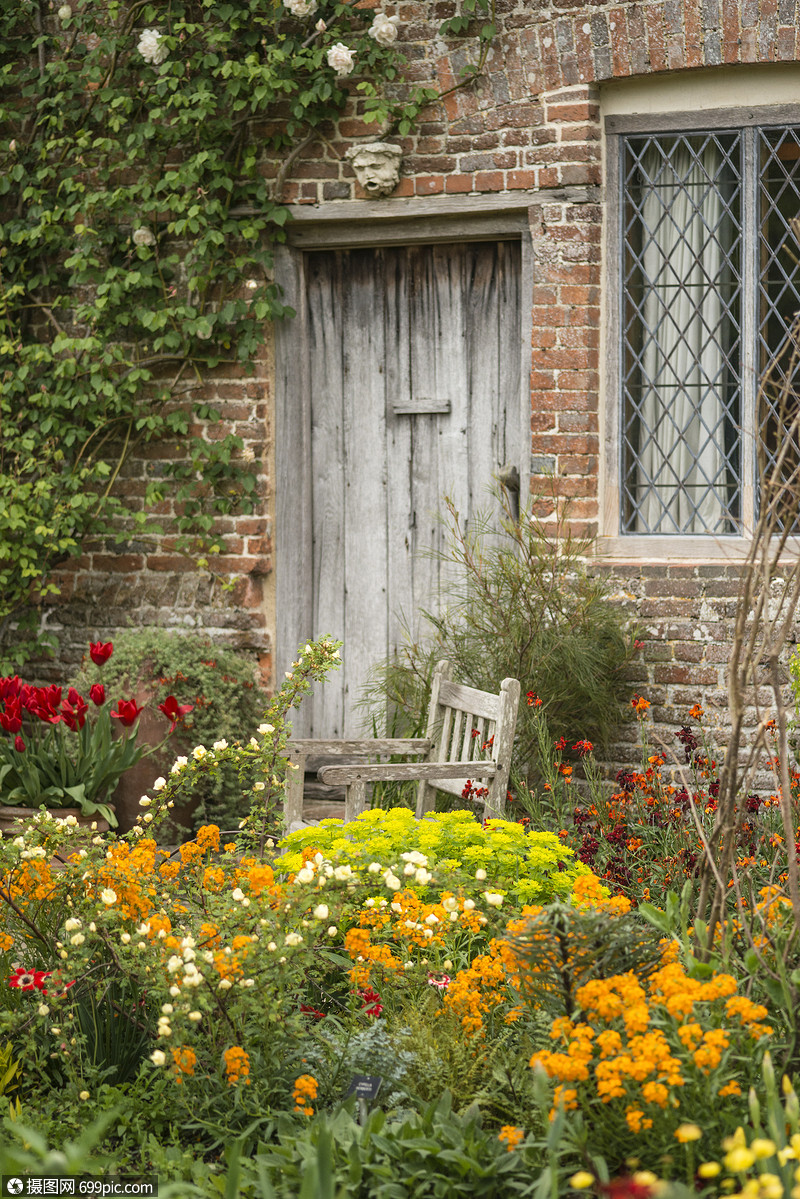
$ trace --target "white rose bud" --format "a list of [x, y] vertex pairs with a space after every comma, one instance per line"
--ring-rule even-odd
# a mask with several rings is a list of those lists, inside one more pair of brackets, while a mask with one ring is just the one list
[[72, 15], [72, 10], [70, 5], [66, 4], [59, 7], [57, 15], [62, 22], [70, 19]]

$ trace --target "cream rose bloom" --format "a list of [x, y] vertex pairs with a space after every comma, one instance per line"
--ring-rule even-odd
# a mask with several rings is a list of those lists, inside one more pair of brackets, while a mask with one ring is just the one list
[[344, 43], [339, 42], [330, 47], [327, 52], [327, 59], [328, 65], [334, 69], [340, 78], [345, 77], [352, 73], [355, 65], [355, 57], [354, 52], [347, 47]]
[[399, 16], [388, 17], [383, 13], [376, 13], [373, 23], [368, 32], [370, 36], [381, 45], [386, 46], [393, 44], [396, 40], [398, 35]]
[[159, 65], [165, 61], [169, 52], [166, 46], [162, 45], [163, 35], [156, 29], [144, 29], [136, 48], [145, 60], [154, 65]]
[[300, 18], [306, 17], [312, 15], [318, 7], [317, 0], [284, 0], [284, 7], [290, 10], [293, 16]]

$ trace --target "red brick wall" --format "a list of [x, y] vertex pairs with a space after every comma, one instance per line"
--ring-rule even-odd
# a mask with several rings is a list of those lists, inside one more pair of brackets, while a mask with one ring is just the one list
[[[272, 570], [271, 468], [272, 456], [272, 337], [266, 338], [264, 354], [251, 376], [238, 366], [228, 366], [203, 388], [202, 398], [220, 409], [223, 419], [218, 425], [195, 425], [191, 432], [219, 438], [231, 430], [243, 439], [246, 457], [257, 462], [257, 496], [254, 514], [219, 518], [218, 529], [224, 538], [225, 552], [211, 558], [209, 570], [198, 570], [189, 556], [178, 552], [175, 535], [132, 540], [121, 543], [91, 543], [55, 577], [62, 589], [61, 600], [43, 612], [44, 626], [59, 638], [60, 648], [56, 664], [39, 666], [39, 674], [65, 678], [64, 664], [69, 669], [78, 665], [90, 640], [111, 638], [123, 628], [152, 625], [202, 633], [225, 645], [253, 653], [267, 679], [271, 674], [271, 639], [265, 616], [265, 583]], [[134, 510], [142, 510], [148, 480], [161, 474], [165, 461], [181, 456], [180, 442], [155, 444], [130, 460], [122, 470], [115, 489]], [[169, 500], [148, 510], [168, 531], [175, 506]]]

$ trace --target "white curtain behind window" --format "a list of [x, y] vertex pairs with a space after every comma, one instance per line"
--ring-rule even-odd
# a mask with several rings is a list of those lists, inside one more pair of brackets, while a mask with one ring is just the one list
[[642, 159], [643, 172], [653, 185], [647, 187], [642, 201], [643, 250], [641, 259], [644, 285], [641, 366], [640, 431], [636, 494], [638, 501], [637, 531], [655, 533], [703, 533], [723, 530], [726, 486], [723, 409], [724, 362], [722, 350], [724, 309], [722, 276], [725, 263], [721, 241], [722, 196], [713, 182], [717, 176], [721, 156], [716, 146], [708, 145], [697, 158], [685, 144], [677, 143], [665, 163], [662, 151], [652, 146]]

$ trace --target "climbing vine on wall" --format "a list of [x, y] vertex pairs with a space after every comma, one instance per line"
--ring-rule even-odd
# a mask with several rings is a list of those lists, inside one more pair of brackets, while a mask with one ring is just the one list
[[[32, 650], [38, 641], [38, 604], [56, 591], [51, 570], [79, 552], [87, 536], [129, 538], [159, 531], [145, 511], [168, 496], [175, 500], [177, 547], [197, 554], [215, 546], [215, 517], [251, 504], [256, 481], [237, 437], [203, 435], [221, 416], [204, 398], [203, 380], [252, 362], [263, 339], [262, 323], [287, 314], [270, 274], [273, 245], [284, 237], [283, 187], [293, 162], [321, 125], [339, 116], [351, 95], [361, 96], [368, 120], [406, 130], [435, 92], [421, 88], [391, 105], [384, 97], [384, 85], [398, 77], [403, 60], [396, 48], [398, 17], [329, 0], [163, 0], [159, 1], [75, 0], [58, 8], [41, 0], [20, 0], [5, 13], [0, 69], [0, 640], [12, 632], [17, 662], [26, 634]], [[180, 441], [180, 457], [164, 457], [138, 510], [113, 489], [126, 458], [165, 438]], [[473, 9], [489, 0], [464, 0]]]

